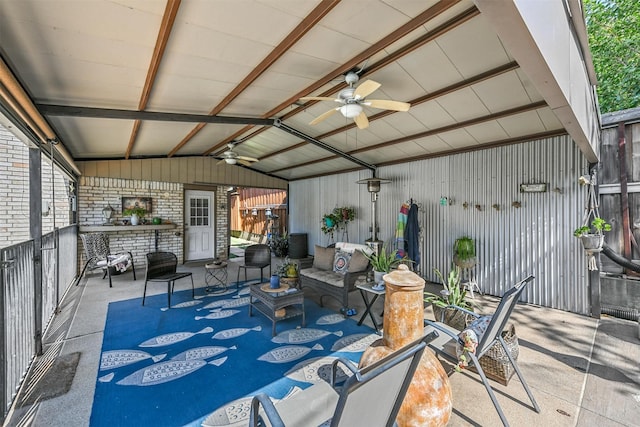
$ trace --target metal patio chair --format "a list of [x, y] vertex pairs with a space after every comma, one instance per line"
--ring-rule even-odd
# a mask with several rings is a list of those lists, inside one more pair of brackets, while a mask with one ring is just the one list
[[[497, 400], [493, 390], [479, 362], [480, 358], [495, 344], [501, 345], [529, 397], [535, 411], [539, 413], [540, 409], [515, 360], [509, 351], [503, 338], [502, 333], [518, 300], [526, 285], [533, 280], [534, 276], [530, 275], [505, 292], [499, 304], [487, 325], [483, 334], [479, 336], [475, 353], [471, 352], [466, 353], [470, 357], [469, 365], [475, 368], [481, 379], [504, 426], [509, 426], [508, 422]], [[443, 323], [425, 320], [425, 335], [435, 330], [440, 331], [440, 337], [427, 344], [437, 355], [455, 365], [460, 361], [456, 351], [459, 346], [464, 348], [464, 343], [460, 336], [461, 331]], [[462, 311], [476, 318], [480, 318], [480, 315], [457, 306], [448, 306]], [[457, 371], [453, 368], [449, 372], [449, 376]]]
[[[319, 426], [326, 427], [348, 426], [387, 427], [394, 425], [396, 417], [428, 341], [438, 337], [435, 332], [416, 342], [412, 343], [369, 366], [358, 370], [350, 360], [341, 358], [334, 360], [331, 366], [331, 384], [321, 381], [287, 399], [280, 400], [275, 405], [265, 393], [255, 395], [252, 401], [249, 426], [269, 425], [273, 427]], [[338, 363], [354, 373], [345, 382], [339, 390], [334, 389]], [[268, 421], [266, 425], [264, 418]]]
[[103, 279], [108, 276], [109, 278], [109, 286], [112, 287], [112, 276], [126, 271], [131, 265], [134, 281], [136, 277], [134, 262], [132, 253], [129, 251], [113, 254], [111, 254], [109, 238], [106, 233], [86, 233], [80, 235], [87, 260], [76, 282], [76, 286], [80, 282], [87, 269], [92, 270], [100, 268], [104, 271]]
[[192, 272], [177, 272], [177, 256], [170, 252], [152, 252], [146, 254], [147, 264], [146, 269], [142, 305], [144, 305], [146, 296], [147, 282], [167, 282], [167, 288], [168, 308], [171, 308], [171, 295], [174, 289], [175, 281], [187, 277], [191, 277], [192, 297], [195, 297], [194, 285]]
[[247, 269], [253, 268], [256, 269], [260, 269], [260, 281], [263, 282], [263, 271], [267, 266], [269, 269], [269, 278], [271, 275], [271, 248], [265, 244], [257, 244], [246, 247], [244, 254], [244, 264], [238, 266], [238, 270], [236, 283], [236, 287], [239, 288], [239, 284], [240, 270], [244, 270], [244, 279], [247, 280]]

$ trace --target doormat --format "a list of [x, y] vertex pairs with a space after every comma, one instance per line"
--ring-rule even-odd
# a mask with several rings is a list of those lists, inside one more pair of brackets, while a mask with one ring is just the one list
[[59, 356], [47, 362], [38, 362], [37, 366], [32, 370], [25, 382], [26, 386], [23, 389], [16, 405], [19, 408], [66, 394], [69, 390], [73, 381], [80, 358], [80, 352], [76, 352]]
[[256, 309], [249, 317], [249, 286], [241, 286], [238, 292], [234, 282], [224, 293], [191, 296], [191, 290], [176, 292], [172, 298], [172, 308], [166, 309], [166, 293], [147, 297], [143, 307], [140, 298], [109, 304], [90, 423], [91, 427], [156, 425], [169, 426], [228, 426], [248, 423], [247, 400], [261, 391], [280, 399], [293, 392], [309, 387], [327, 373], [327, 367], [338, 355], [356, 362], [370, 343], [381, 337], [366, 326], [358, 326], [356, 322], [328, 309], [319, 307], [313, 300], [305, 299], [306, 327], [301, 327], [301, 315], [276, 322], [277, 336], [272, 338], [272, 321]]

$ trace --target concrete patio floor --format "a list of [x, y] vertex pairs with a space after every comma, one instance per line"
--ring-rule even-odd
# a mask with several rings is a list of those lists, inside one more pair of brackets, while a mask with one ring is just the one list
[[[638, 426], [640, 418], [640, 344], [638, 323], [607, 317], [598, 320], [557, 310], [519, 303], [512, 316], [519, 340], [519, 364], [541, 409], [540, 413], [533, 412], [523, 388], [515, 375], [507, 387], [491, 381], [498, 399], [511, 426]], [[112, 289], [98, 272], [89, 275], [69, 291], [61, 307], [61, 311], [47, 332], [44, 355], [36, 363], [77, 352], [82, 354], [69, 390], [65, 394], [16, 409], [6, 420], [5, 426], [88, 426], [90, 418], [108, 302], [141, 297], [144, 280], [144, 266], [138, 266], [138, 280], [134, 282], [130, 273], [114, 277]], [[449, 426], [497, 426], [501, 423], [488, 395], [476, 374], [466, 372], [450, 376], [455, 404]], [[202, 261], [179, 267], [193, 272], [197, 294], [204, 285], [204, 270]], [[475, 296], [483, 313], [492, 313], [498, 299], [491, 297]], [[351, 295], [351, 303], [359, 312], [353, 319], [358, 320], [364, 311], [364, 305], [358, 291]], [[235, 281], [238, 263], [242, 262], [242, 257], [229, 261], [229, 282]], [[151, 294], [167, 292], [164, 285], [157, 284], [148, 290]], [[190, 286], [189, 279], [176, 283], [177, 290], [186, 289]], [[318, 296], [307, 289], [305, 296], [318, 302]], [[380, 300], [373, 311], [378, 314], [383, 310]], [[424, 313], [427, 318], [434, 319], [429, 307]], [[257, 278], [257, 271], [250, 270], [250, 278]], [[372, 326], [368, 316], [364, 323]], [[281, 260], [273, 259], [274, 266]]]

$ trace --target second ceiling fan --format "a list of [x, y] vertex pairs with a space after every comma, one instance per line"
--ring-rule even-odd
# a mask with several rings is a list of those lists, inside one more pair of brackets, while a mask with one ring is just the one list
[[360, 80], [358, 74], [354, 72], [349, 72], [345, 77], [345, 82], [350, 86], [340, 91], [337, 98], [325, 97], [303, 97], [299, 100], [306, 101], [310, 100], [325, 101], [334, 101], [343, 105], [332, 109], [315, 118], [310, 124], [314, 125], [326, 119], [337, 112], [341, 112], [345, 118], [353, 119], [359, 129], [363, 129], [369, 126], [369, 121], [362, 107], [365, 106], [381, 109], [406, 112], [410, 107], [410, 103], [390, 100], [369, 100], [365, 98], [379, 88], [382, 85], [372, 80], [367, 80], [354, 89], [354, 85]]

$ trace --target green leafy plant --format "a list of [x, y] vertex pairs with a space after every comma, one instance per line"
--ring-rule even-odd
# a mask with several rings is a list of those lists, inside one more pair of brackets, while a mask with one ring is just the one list
[[440, 295], [434, 294], [429, 292], [425, 292], [425, 301], [433, 304], [439, 307], [444, 308], [450, 305], [455, 305], [472, 311], [475, 305], [466, 299], [467, 292], [461, 285], [460, 267], [453, 265], [446, 279], [446, 280], [441, 272], [436, 268], [432, 269], [441, 281], [444, 287], [440, 292]]
[[289, 246], [287, 234], [285, 233], [271, 238], [269, 245], [271, 249], [277, 257], [283, 257], [288, 255], [288, 250]]
[[458, 259], [462, 261], [470, 259], [476, 257], [475, 243], [472, 237], [464, 236], [457, 239], [454, 244], [454, 252]]
[[605, 232], [611, 231], [611, 225], [603, 219], [599, 217], [595, 217], [591, 223], [591, 225], [584, 225], [575, 229], [573, 233], [575, 237], [580, 237], [584, 235], [590, 234], [594, 234], [601, 235]]
[[383, 245], [378, 254], [375, 254], [375, 252], [368, 254], [361, 250], [364, 256], [368, 259], [371, 264], [374, 271], [383, 272], [389, 272], [400, 264], [404, 262], [413, 262], [406, 257], [399, 258], [397, 249], [387, 253], [386, 247]]
[[331, 213], [324, 214], [321, 220], [321, 229], [324, 234], [330, 234], [333, 238], [333, 233], [338, 230], [345, 229], [348, 223], [355, 219], [355, 208], [351, 207], [335, 207]]
[[275, 267], [275, 273], [280, 277], [287, 278], [291, 278], [298, 277], [298, 265], [290, 260], [288, 256], [283, 260], [283, 262]]
[[147, 213], [146, 209], [138, 207], [134, 207], [134, 208], [125, 209], [123, 212], [123, 216], [127, 216], [136, 215], [141, 218], [143, 218], [146, 214]]

